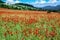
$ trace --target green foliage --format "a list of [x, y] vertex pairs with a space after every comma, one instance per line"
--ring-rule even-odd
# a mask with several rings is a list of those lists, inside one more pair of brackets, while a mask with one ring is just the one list
[[52, 11], [51, 10], [47, 10], [47, 13], [51, 13]]

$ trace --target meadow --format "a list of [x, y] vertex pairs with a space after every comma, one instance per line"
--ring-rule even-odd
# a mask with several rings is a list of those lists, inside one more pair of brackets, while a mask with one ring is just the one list
[[25, 11], [15, 10], [1, 9], [0, 10], [0, 40], [60, 40], [60, 14], [55, 12], [48, 13], [45, 11]]

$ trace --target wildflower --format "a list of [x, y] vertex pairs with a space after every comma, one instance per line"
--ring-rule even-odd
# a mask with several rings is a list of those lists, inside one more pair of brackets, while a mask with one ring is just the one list
[[55, 32], [53, 31], [49, 33], [51, 34], [50, 35], [53, 37], [55, 36]]
[[46, 37], [48, 37], [49, 36], [47, 27], [46, 30], [45, 34], [46, 32]]
[[4, 35], [6, 38], [7, 35], [5, 31]]
[[38, 30], [39, 32], [40, 28], [36, 28], [35, 32], [33, 33], [36, 35], [38, 35]]
[[28, 22], [29, 24], [37, 22], [38, 21], [32, 18], [30, 18]]
[[32, 29], [29, 28], [28, 31], [30, 35], [32, 33]]
[[21, 39], [24, 40], [24, 38]]
[[56, 28], [53, 24], [52, 27], [55, 31], [56, 29]]
[[12, 32], [7, 32], [11, 35], [12, 35]]
[[24, 36], [28, 37], [28, 34], [26, 33], [24, 33]]

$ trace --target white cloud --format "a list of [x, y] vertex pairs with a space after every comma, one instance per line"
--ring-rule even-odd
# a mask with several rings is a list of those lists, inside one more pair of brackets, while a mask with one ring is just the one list
[[56, 3], [58, 1], [56, 0], [49, 0], [48, 2], [45, 0], [35, 0], [37, 1], [30, 3], [33, 4], [44, 4], [48, 3], [46, 4], [51, 3]]
[[43, 4], [47, 2], [43, 0], [42, 0], [41, 1], [40, 3]]
[[14, 0], [6, 0], [6, 3], [10, 4], [14, 4]]
[[32, 3], [35, 4], [43, 4], [47, 2], [43, 0], [41, 0], [39, 2], [39, 0], [36, 1]]
[[16, 0], [15, 3], [20, 3], [19, 0]]
[[6, 3], [11, 4], [15, 3], [14, 2], [13, 0], [6, 0]]
[[56, 0], [50, 0], [46, 3], [56, 3], [58, 1]]
[[44, 0], [36, 0], [35, 2], [29, 3], [37, 7], [41, 7], [48, 6], [56, 6], [58, 1], [56, 0], [50, 0], [48, 1]]
[[6, 3], [10, 4], [19, 3], [20, 1], [19, 0], [13, 1], [15, 0], [6, 0]]

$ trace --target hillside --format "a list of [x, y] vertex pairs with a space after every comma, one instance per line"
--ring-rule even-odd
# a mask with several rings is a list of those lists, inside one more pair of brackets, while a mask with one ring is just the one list
[[5, 4], [4, 2], [0, 1], [1, 3], [0, 4], [0, 8], [5, 8], [18, 10], [37, 10], [38, 11], [43, 9], [39, 8], [33, 6], [29, 4], [21, 3], [12, 4], [8, 5], [10, 4]]
[[60, 10], [60, 5], [56, 5], [58, 6], [48, 6], [42, 8], [44, 9], [55, 10]]
[[0, 0], [0, 3], [4, 3], [4, 2]]
[[29, 4], [21, 3], [15, 3], [17, 4], [13, 4], [19, 6], [19, 5], [22, 6], [20, 5], [26, 6], [35, 7]]

